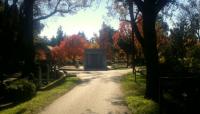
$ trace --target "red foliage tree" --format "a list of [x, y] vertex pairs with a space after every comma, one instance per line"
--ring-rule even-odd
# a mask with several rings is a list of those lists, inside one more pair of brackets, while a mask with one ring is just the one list
[[76, 59], [78, 59], [82, 60], [84, 52], [85, 49], [88, 48], [89, 48], [89, 42], [83, 37], [79, 35], [73, 35], [69, 37], [64, 39], [63, 44], [64, 42], [63, 46], [64, 44], [64, 49], [66, 52], [66, 56], [67, 58], [72, 60], [74, 63]]
[[[134, 55], [142, 57], [141, 56], [142, 50], [141, 46], [137, 40], [138, 39], [134, 38], [132, 40], [133, 35], [132, 37], [132, 30], [130, 22], [126, 21], [121, 21], [118, 31], [114, 33], [113, 37], [113, 41], [115, 48], [119, 49], [119, 48], [123, 50], [126, 55], [127, 59], [127, 67], [129, 63], [129, 57], [133, 52], [133, 51], [135, 52]], [[139, 22], [138, 24], [140, 24]], [[134, 48], [133, 46], [134, 44]]]
[[55, 62], [58, 62], [62, 64], [65, 63], [66, 60], [72, 60], [75, 64], [76, 59], [78, 59], [82, 60], [84, 52], [85, 49], [89, 47], [89, 43], [88, 42], [83, 36], [79, 35], [74, 35], [64, 38], [64, 40], [60, 42], [61, 43], [57, 46], [53, 47], [52, 52], [52, 57]]
[[61, 47], [60, 46], [56, 46], [51, 49], [52, 61], [54, 65], [62, 65], [65, 60], [66, 56], [65, 58], [65, 53], [63, 53], [63, 51]]

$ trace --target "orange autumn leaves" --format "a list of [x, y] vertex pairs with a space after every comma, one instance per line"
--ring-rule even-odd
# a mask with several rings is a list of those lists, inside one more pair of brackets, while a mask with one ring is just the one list
[[116, 31], [113, 35], [113, 39], [115, 48], [120, 48], [118, 45], [119, 40], [125, 40], [123, 41], [130, 39], [132, 39], [132, 34], [131, 36], [132, 31], [130, 23], [126, 21], [121, 21], [119, 27], [118, 31]]
[[[115, 47], [115, 48], [120, 49], [119, 42], [120, 41], [130, 41], [128, 42], [132, 41], [132, 44], [133, 42], [137, 53], [135, 53], [137, 54], [135, 55], [143, 53], [142, 52], [142, 47], [141, 45], [134, 34], [132, 34], [132, 30], [131, 23], [128, 21], [121, 21], [119, 27], [119, 28], [114, 34], [112, 38], [113, 38], [113, 43]], [[165, 34], [160, 22], [158, 22], [157, 21], [156, 26], [155, 30], [156, 28], [157, 42], [157, 48], [159, 48], [169, 43], [169, 40]], [[143, 27], [142, 16], [139, 16], [137, 19], [137, 26], [139, 31], [143, 38]], [[133, 36], [133, 40], [132, 38]]]
[[[137, 53], [141, 53], [142, 49], [140, 44], [136, 38], [135, 39], [134, 33], [132, 36], [132, 30], [130, 22], [126, 21], [121, 21], [119, 27], [119, 29], [114, 33], [112, 39], [113, 37], [113, 43], [115, 48], [117, 49], [121, 49], [126, 53], [130, 53], [128, 54], [132, 53], [129, 51], [134, 50], [129, 48], [132, 48], [131, 44], [134, 43], [135, 47], [134, 45], [135, 49], [136, 47]], [[142, 23], [140, 23], [142, 22], [138, 23], [138, 26], [141, 26], [137, 28], [141, 29], [140, 32], [142, 32], [141, 25], [142, 27]], [[125, 46], [122, 46], [122, 42], [123, 44]], [[122, 47], [127, 47], [127, 49], [125, 48]], [[134, 37], [133, 39], [131, 38]]]
[[[52, 60], [56, 62], [64, 63], [69, 60], [74, 61], [78, 59], [81, 60], [83, 59], [84, 51], [87, 48], [101, 48], [105, 50], [106, 51], [107, 59], [113, 59], [113, 55], [114, 56], [118, 54], [114, 54], [113, 50], [117, 53], [124, 51], [126, 54], [130, 54], [131, 50], [133, 50], [131, 45], [133, 42], [134, 44], [136, 53], [134, 54], [137, 56], [142, 57], [142, 48], [139, 42], [135, 36], [132, 32], [132, 28], [130, 22], [126, 21], [121, 21], [120, 25], [118, 30], [114, 32], [114, 30], [110, 29], [108, 25], [104, 25], [100, 31], [100, 35], [98, 36], [95, 34], [93, 38], [91, 38], [89, 42], [84, 36], [78, 34], [65, 37], [58, 45], [54, 46], [51, 50], [52, 56]], [[157, 39], [157, 47], [159, 48], [168, 43], [168, 39], [165, 37], [167, 37], [163, 32], [162, 26], [159, 24], [156, 25]], [[138, 29], [143, 37], [142, 23], [142, 19], [140, 15], [137, 20]], [[127, 46], [124, 45], [129, 45], [127, 49]], [[131, 38], [134, 37], [134, 39]], [[121, 43], [118, 42], [121, 41]], [[121, 46], [118, 45], [122, 44], [121, 45]]]
[[81, 59], [83, 58], [84, 50], [85, 49], [89, 47], [89, 43], [85, 38], [80, 35], [73, 35], [68, 37], [67, 37], [62, 40], [57, 46], [53, 47], [51, 53], [52, 51], [52, 57], [55, 62], [58, 62], [63, 63], [67, 60], [72, 60]]

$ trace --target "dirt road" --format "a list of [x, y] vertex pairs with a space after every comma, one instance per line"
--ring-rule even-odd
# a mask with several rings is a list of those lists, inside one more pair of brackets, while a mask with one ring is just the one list
[[129, 69], [127, 70], [119, 70], [99, 71], [71, 71], [71, 73], [75, 73], [79, 77], [82, 79], [82, 83], [74, 88], [70, 91], [55, 101], [44, 109], [40, 114], [130, 114], [122, 99], [122, 93], [120, 89], [120, 85], [119, 80], [121, 75], [125, 74], [132, 71]]

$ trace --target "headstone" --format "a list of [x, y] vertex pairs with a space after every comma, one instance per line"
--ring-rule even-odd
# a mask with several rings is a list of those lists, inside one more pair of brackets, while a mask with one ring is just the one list
[[85, 50], [84, 61], [84, 69], [87, 70], [107, 70], [106, 58], [105, 51], [102, 49], [87, 49]]

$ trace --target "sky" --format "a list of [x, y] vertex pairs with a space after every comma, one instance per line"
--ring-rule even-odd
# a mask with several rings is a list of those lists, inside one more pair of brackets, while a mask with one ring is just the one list
[[[62, 26], [64, 33], [67, 35], [77, 34], [79, 32], [84, 32], [87, 38], [90, 39], [94, 34], [95, 32], [98, 36], [100, 30], [105, 18], [103, 17], [107, 17], [107, 14], [106, 3], [102, 1], [98, 8], [96, 7], [92, 7], [85, 10], [81, 10], [76, 13], [77, 14], [69, 15], [64, 16], [66, 17], [58, 16], [56, 15], [42, 21], [41, 21], [45, 26], [43, 30], [41, 32], [40, 36], [47, 36], [48, 39], [52, 38], [52, 36], [56, 36], [56, 33], [59, 26]], [[106, 21], [106, 24], [108, 24], [115, 29], [118, 29], [119, 24], [119, 20], [117, 19], [112, 19], [112, 21]]]
[[[41, 37], [48, 36], [46, 37], [50, 39], [54, 36], [56, 36], [57, 28], [58, 30], [59, 26], [62, 26], [64, 33], [67, 35], [77, 34], [79, 32], [84, 32], [87, 38], [88, 39], [89, 39], [94, 36], [94, 33], [98, 35], [99, 35], [99, 31], [104, 21], [109, 25], [115, 29], [118, 29], [119, 25], [119, 19], [113, 18], [107, 16], [106, 0], [101, 0], [99, 7], [94, 6], [89, 8], [85, 10], [81, 10], [76, 13], [76, 14], [63, 16], [57, 15], [52, 16], [46, 19], [41, 21], [45, 26], [40, 35]], [[171, 20], [177, 20], [173, 18], [172, 17], [170, 21], [169, 17], [166, 21], [168, 22], [169, 28], [173, 28], [173, 21]], [[106, 21], [104, 20], [105, 18], [106, 16]], [[173, 12], [176, 13], [178, 12]]]

